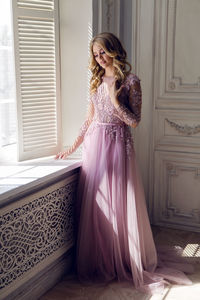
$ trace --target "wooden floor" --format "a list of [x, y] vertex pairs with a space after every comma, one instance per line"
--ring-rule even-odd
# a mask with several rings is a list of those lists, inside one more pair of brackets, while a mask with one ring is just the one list
[[66, 276], [52, 289], [40, 298], [40, 300], [60, 300], [64, 299], [85, 300], [150, 300], [148, 299], [155, 300], [200, 300], [200, 233], [195, 233], [156, 227], [152, 227], [153, 232], [156, 245], [170, 245], [181, 246], [184, 250], [184, 255], [189, 257], [190, 261], [195, 261], [195, 273], [188, 276], [192, 280], [193, 284], [190, 286], [170, 285], [166, 287], [162, 295], [149, 296], [136, 291], [130, 283], [121, 283], [115, 282], [105, 285], [101, 284], [101, 285], [94, 284], [85, 286], [79, 283], [73, 274]]

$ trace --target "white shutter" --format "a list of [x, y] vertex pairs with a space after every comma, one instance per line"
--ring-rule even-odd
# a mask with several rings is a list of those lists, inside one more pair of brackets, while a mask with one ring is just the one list
[[16, 85], [17, 107], [18, 131], [18, 160], [30, 159], [55, 154], [59, 150], [61, 142], [60, 105], [59, 55], [59, 40], [58, 17], [58, 0], [12, 0], [13, 6], [14, 47], [15, 47]]

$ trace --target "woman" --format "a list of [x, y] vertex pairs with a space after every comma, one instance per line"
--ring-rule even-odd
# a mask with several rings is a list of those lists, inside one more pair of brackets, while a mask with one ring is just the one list
[[133, 281], [135, 287], [143, 290], [153, 292], [164, 287], [164, 278], [176, 282], [190, 284], [190, 280], [181, 272], [166, 268], [158, 268], [157, 254], [154, 243], [147, 213], [143, 189], [136, 164], [132, 137], [129, 126], [134, 128], [138, 125], [141, 115], [141, 90], [139, 78], [130, 72], [131, 66], [126, 60], [126, 52], [117, 37], [110, 33], [101, 33], [92, 39], [90, 49], [91, 53], [90, 68], [92, 75], [90, 83], [91, 94], [87, 118], [80, 130], [79, 136], [69, 150], [58, 154], [56, 158], [65, 158], [73, 152], [83, 141], [83, 160], [79, 183], [77, 207], [79, 225], [77, 243], [77, 272], [80, 280], [102, 280], [109, 281], [113, 279]]

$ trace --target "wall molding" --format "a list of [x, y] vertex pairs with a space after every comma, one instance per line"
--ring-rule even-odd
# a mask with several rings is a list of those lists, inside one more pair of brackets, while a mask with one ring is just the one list
[[[153, 219], [155, 225], [168, 226], [175, 228], [190, 230], [200, 232], [200, 215], [199, 202], [200, 166], [200, 154], [193, 154], [174, 152], [158, 151], [156, 152], [155, 167], [155, 177], [154, 188], [155, 192], [154, 203], [154, 214]], [[194, 194], [187, 192], [189, 188]], [[184, 198], [186, 193], [187, 199], [185, 198], [181, 200], [182, 195]], [[190, 194], [194, 196], [191, 200]], [[189, 181], [185, 181], [187, 178]]]
[[[155, 0], [156, 5], [155, 14], [155, 23], [156, 21], [155, 34], [156, 40], [155, 47], [155, 78], [157, 78], [157, 86], [155, 88], [155, 100], [156, 108], [165, 108], [169, 107], [173, 108], [192, 109], [192, 107], [200, 109], [199, 93], [200, 91], [200, 76], [197, 76], [196, 81], [192, 83], [186, 82], [185, 83], [181, 75], [175, 75], [175, 51], [176, 39], [177, 13], [177, 0], [169, 0], [159, 1]], [[159, 74], [158, 78], [156, 74]]]
[[134, 67], [134, 73], [138, 75], [140, 78], [140, 49], [141, 45], [140, 36], [141, 28], [140, 24], [141, 20], [141, 1], [137, 0], [133, 0], [132, 17], [132, 26], [133, 30], [132, 31], [132, 36], [131, 40], [132, 40], [131, 46], [132, 50], [132, 56], [131, 58], [132, 64]]
[[199, 149], [200, 140], [200, 136], [199, 111], [191, 111], [188, 115], [187, 111], [170, 110], [168, 109], [163, 110], [157, 109], [155, 112], [155, 119], [154, 117], [155, 124], [154, 131], [155, 135], [154, 144], [154, 149], [159, 150], [186, 152], [196, 153], [200, 153], [200, 147]]
[[191, 208], [190, 212], [184, 212], [179, 206], [179, 208], [173, 203], [172, 198], [172, 183], [173, 177], [177, 177], [179, 176], [181, 172], [191, 172], [194, 174], [194, 178], [200, 180], [200, 168], [196, 167], [192, 167], [181, 165], [182, 166], [175, 165], [171, 163], [167, 163], [166, 166], [167, 177], [166, 192], [167, 190], [165, 208], [162, 213], [163, 215], [169, 219], [171, 219], [175, 217], [183, 218], [192, 220], [192, 221], [200, 224], [200, 209], [197, 209]]
[[167, 0], [167, 13], [166, 28], [167, 26], [166, 41], [167, 45], [166, 52], [167, 50], [165, 63], [166, 63], [165, 67], [167, 71], [166, 84], [166, 91], [175, 90], [175, 92], [179, 92], [183, 89], [193, 88], [194, 89], [190, 91], [195, 93], [197, 88], [199, 92], [200, 90], [200, 75], [197, 79], [195, 83], [190, 83], [184, 82], [183, 78], [180, 76], [175, 76], [175, 53], [176, 33], [177, 11], [177, 0]]
[[200, 132], [200, 124], [199, 124], [195, 126], [190, 126], [187, 124], [181, 125], [168, 119], [169, 118], [164, 119], [169, 123], [172, 128], [176, 128], [174, 129], [179, 132], [179, 133], [184, 135], [187, 136], [194, 135]]
[[111, 32], [115, 34], [119, 37], [120, 35], [120, 10], [121, 0], [99, 0], [97, 3], [97, 7], [98, 13], [97, 11], [98, 19], [98, 27], [97, 31], [98, 33], [103, 32]]

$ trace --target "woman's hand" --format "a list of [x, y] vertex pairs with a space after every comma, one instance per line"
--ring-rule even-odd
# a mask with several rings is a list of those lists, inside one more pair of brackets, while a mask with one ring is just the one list
[[63, 160], [67, 158], [67, 155], [68, 157], [71, 153], [71, 151], [67, 150], [68, 151], [60, 152], [55, 156], [55, 159], [63, 159]]
[[118, 101], [119, 94], [120, 94], [123, 87], [122, 85], [119, 89], [116, 89], [116, 85], [114, 80], [111, 85], [107, 85], [108, 87], [109, 94], [111, 101], [115, 107], [118, 107], [119, 105], [119, 99]]

